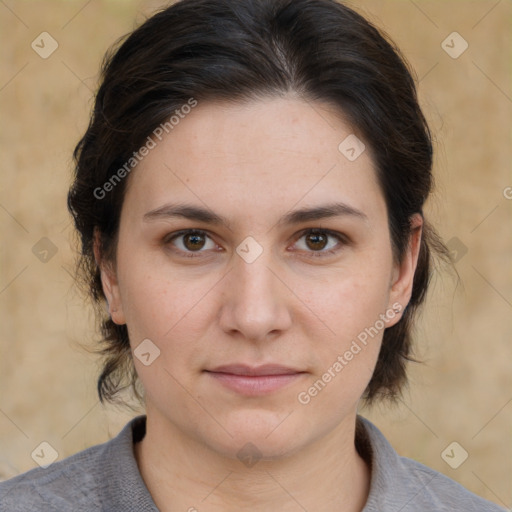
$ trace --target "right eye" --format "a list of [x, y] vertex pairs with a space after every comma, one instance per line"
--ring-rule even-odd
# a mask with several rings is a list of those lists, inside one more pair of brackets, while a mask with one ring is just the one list
[[[173, 246], [172, 250], [179, 253], [181, 252], [184, 257], [200, 257], [202, 253], [209, 249], [215, 249], [217, 246], [204, 230], [190, 229], [188, 230], [183, 230], [167, 235], [164, 239], [164, 244]], [[208, 239], [210, 243], [208, 247]]]

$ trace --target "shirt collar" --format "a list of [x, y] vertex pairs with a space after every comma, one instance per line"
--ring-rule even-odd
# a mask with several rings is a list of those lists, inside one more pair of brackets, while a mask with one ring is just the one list
[[[106, 458], [106, 463], [110, 466], [107, 473], [119, 475], [117, 481], [118, 489], [113, 486], [110, 498], [115, 501], [120, 510], [132, 510], [136, 509], [142, 512], [159, 512], [140, 474], [134, 452], [134, 443], [139, 441], [145, 436], [146, 422], [146, 415], [141, 415], [131, 420], [109, 444], [109, 452]], [[403, 479], [399, 477], [401, 464], [399, 456], [376, 426], [364, 417], [358, 415], [356, 421], [356, 431], [355, 440], [356, 448], [363, 459], [369, 464], [371, 471], [371, 478], [369, 496], [362, 512], [375, 512], [384, 510], [387, 497], [395, 495], [398, 491], [396, 487]]]

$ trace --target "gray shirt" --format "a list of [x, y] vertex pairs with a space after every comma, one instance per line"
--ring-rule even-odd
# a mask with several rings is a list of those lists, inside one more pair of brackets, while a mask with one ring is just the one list
[[[145, 416], [139, 416], [129, 422], [116, 437], [105, 443], [91, 447], [61, 461], [55, 462], [46, 468], [36, 468], [0, 483], [0, 512], [45, 511], [65, 512], [88, 511], [123, 512], [158, 512], [138, 469], [133, 444], [145, 436]], [[358, 416], [356, 435], [356, 445], [361, 456], [371, 464], [371, 484], [368, 500], [362, 512], [426, 512], [430, 511], [493, 512], [502, 512], [506, 510], [472, 493], [451, 479], [413, 460], [399, 456], [379, 430], [365, 418]]]

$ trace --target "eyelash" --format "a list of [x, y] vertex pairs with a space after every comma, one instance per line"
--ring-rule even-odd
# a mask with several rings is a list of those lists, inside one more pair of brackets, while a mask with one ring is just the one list
[[[328, 229], [318, 228], [308, 228], [310, 229], [303, 230], [297, 238], [295, 243], [305, 236], [311, 234], [323, 234], [336, 239], [343, 245], [349, 244], [347, 237], [340, 233]], [[198, 229], [188, 229], [179, 231], [166, 236], [163, 241], [166, 245], [178, 238], [185, 235], [202, 235], [211, 239], [210, 235], [206, 231]], [[308, 251], [313, 258], [324, 257], [334, 254], [342, 248], [336, 248], [325, 251]], [[183, 251], [180, 249], [175, 249], [184, 255], [184, 257], [191, 258], [201, 257], [201, 253], [206, 251]]]

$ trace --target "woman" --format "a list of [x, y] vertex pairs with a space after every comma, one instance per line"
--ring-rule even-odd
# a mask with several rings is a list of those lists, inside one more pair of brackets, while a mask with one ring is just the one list
[[376, 427], [357, 414], [359, 402], [398, 397], [406, 379], [414, 315], [427, 290], [434, 251], [445, 258], [446, 249], [422, 214], [431, 189], [432, 146], [428, 127], [418, 105], [413, 79], [398, 52], [374, 27], [348, 7], [330, 0], [182, 0], [145, 21], [106, 59], [90, 125], [75, 151], [76, 173], [67, 201], [82, 242], [81, 270], [101, 314], [110, 314], [103, 322], [105, 364], [97, 385], [101, 401], [115, 401], [119, 392], [130, 384], [143, 401], [147, 415], [133, 419], [113, 440], [0, 484], [1, 510], [216, 511], [294, 511], [503, 510], [416, 461], [399, 457]]

